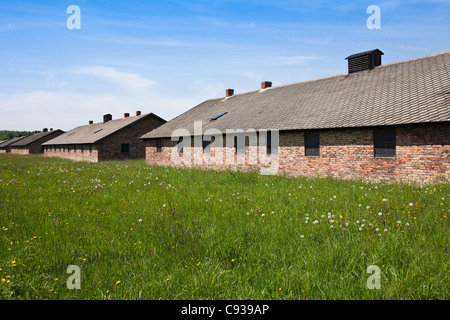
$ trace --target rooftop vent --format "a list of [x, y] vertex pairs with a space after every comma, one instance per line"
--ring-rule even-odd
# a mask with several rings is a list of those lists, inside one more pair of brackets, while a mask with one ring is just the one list
[[268, 81], [262, 81], [261, 84], [261, 89], [264, 89], [272, 87], [272, 82]]
[[346, 58], [348, 61], [348, 73], [350, 74], [358, 72], [367, 71], [372, 69], [377, 66], [381, 65], [381, 55], [385, 54], [378, 49], [363, 52], [356, 54], [351, 55]]
[[89, 120], [89, 125], [92, 125], [94, 123], [93, 120]]
[[103, 117], [103, 122], [105, 123], [112, 120], [112, 115], [110, 114], [105, 114]]
[[226, 89], [226, 97], [230, 97], [234, 95], [234, 89]]
[[44, 128], [43, 131], [43, 132], [47, 132], [48, 130], [48, 128]]
[[136, 116], [140, 116], [141, 115], [141, 111], [136, 111]]
[[128, 118], [130, 115], [129, 113], [124, 113], [124, 118]]

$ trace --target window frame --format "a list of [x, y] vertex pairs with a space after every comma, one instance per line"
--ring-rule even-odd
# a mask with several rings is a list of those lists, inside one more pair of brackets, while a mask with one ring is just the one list
[[396, 158], [396, 141], [397, 141], [396, 137], [397, 135], [395, 127], [383, 127], [379, 128], [373, 128], [373, 142], [374, 158]]
[[[312, 131], [308, 132], [304, 132], [304, 138], [305, 156], [310, 157], [320, 157], [320, 132], [318, 131]], [[313, 140], [312, 142], [313, 146], [311, 148], [311, 142], [312, 141], [307, 138], [311, 138], [312, 136]]]
[[163, 148], [163, 143], [162, 139], [157, 139], [156, 142], [156, 151], [157, 153], [161, 153]]
[[[120, 148], [121, 154], [130, 154], [130, 143], [121, 143]], [[127, 146], [125, 149], [127, 149], [127, 151], [124, 151], [124, 147]]]

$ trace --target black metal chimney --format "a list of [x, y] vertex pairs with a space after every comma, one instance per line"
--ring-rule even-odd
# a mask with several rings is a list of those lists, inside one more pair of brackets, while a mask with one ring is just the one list
[[103, 117], [103, 122], [105, 123], [112, 120], [112, 115], [110, 114], [105, 114]]
[[381, 57], [384, 53], [377, 49], [367, 51], [351, 55], [346, 58], [348, 61], [348, 74], [370, 70], [377, 66], [381, 65]]

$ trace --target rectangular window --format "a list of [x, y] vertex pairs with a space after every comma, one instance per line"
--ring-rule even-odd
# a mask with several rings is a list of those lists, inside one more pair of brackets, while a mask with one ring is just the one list
[[129, 154], [130, 152], [130, 144], [121, 144], [121, 153], [124, 154]]
[[320, 147], [319, 132], [305, 132], [305, 155], [308, 156], [320, 156]]
[[[203, 140], [202, 142], [203, 152], [207, 154], [211, 154], [211, 146], [210, 146], [212, 141], [210, 140]], [[209, 137], [210, 139], [212, 138], [210, 137]]]
[[89, 145], [89, 153], [92, 153], [92, 145]]
[[179, 153], [183, 153], [183, 137], [179, 137], [178, 143], [177, 145], [178, 151]]
[[161, 153], [162, 151], [162, 139], [157, 139], [156, 143], [157, 153]]
[[395, 128], [375, 128], [374, 131], [374, 153], [375, 157], [395, 157], [396, 153], [396, 132]]
[[272, 152], [271, 139], [271, 131], [267, 131], [267, 153], [269, 156]]

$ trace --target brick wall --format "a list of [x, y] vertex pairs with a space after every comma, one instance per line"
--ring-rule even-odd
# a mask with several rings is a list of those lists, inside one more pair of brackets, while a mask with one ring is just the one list
[[[145, 159], [145, 144], [140, 138], [145, 134], [164, 123], [165, 121], [152, 116], [149, 116], [128, 127], [122, 129], [100, 141], [96, 144], [92, 144], [92, 153], [89, 149], [89, 145], [70, 146], [66, 145], [61, 150], [58, 145], [55, 150], [54, 146], [48, 146], [44, 152], [45, 156], [58, 157], [74, 160], [94, 162], [112, 160]], [[121, 144], [129, 144], [129, 153], [122, 153]]]
[[42, 144], [64, 133], [60, 130], [54, 130], [56, 131], [52, 131], [43, 137], [31, 143], [30, 143], [26, 146], [12, 146], [11, 149], [11, 153], [21, 154], [22, 155], [33, 154], [37, 154], [44, 153], [43, 147]]
[[[145, 159], [145, 144], [141, 138], [145, 134], [158, 127], [165, 122], [155, 117], [150, 116], [128, 127], [123, 129], [99, 142], [99, 161], [112, 160], [141, 159]], [[121, 153], [121, 144], [129, 144], [129, 153]]]
[[26, 147], [11, 147], [11, 153], [19, 154], [22, 155], [26, 155], [30, 154], [30, 150]]
[[98, 146], [94, 144], [90, 145], [86, 145], [70, 146], [60, 146], [62, 147], [56, 146], [47, 146], [44, 151], [44, 155], [50, 157], [56, 157], [73, 160], [82, 161], [94, 162], [98, 162]]
[[[438, 124], [434, 125], [406, 126], [396, 127], [396, 156], [392, 158], [374, 158], [373, 129], [369, 128], [362, 129], [324, 130], [320, 131], [320, 156], [305, 156], [304, 132], [280, 132], [279, 160], [279, 174], [300, 175], [312, 177], [319, 176], [329, 176], [343, 178], [361, 178], [369, 181], [406, 182], [423, 183], [421, 182], [449, 181], [450, 176], [449, 172], [450, 166], [449, 162], [450, 146], [449, 124]], [[176, 146], [176, 142], [163, 138], [163, 149], [161, 153], [156, 152], [156, 139], [148, 139], [146, 143], [146, 162], [150, 164], [173, 165], [171, 160], [172, 148]], [[247, 146], [245, 164], [219, 165], [195, 164], [191, 156], [191, 166], [204, 167], [216, 169], [229, 168], [245, 170], [257, 170], [264, 166], [258, 161], [257, 165], [248, 163], [249, 148]], [[224, 151], [234, 153], [234, 149]]]

